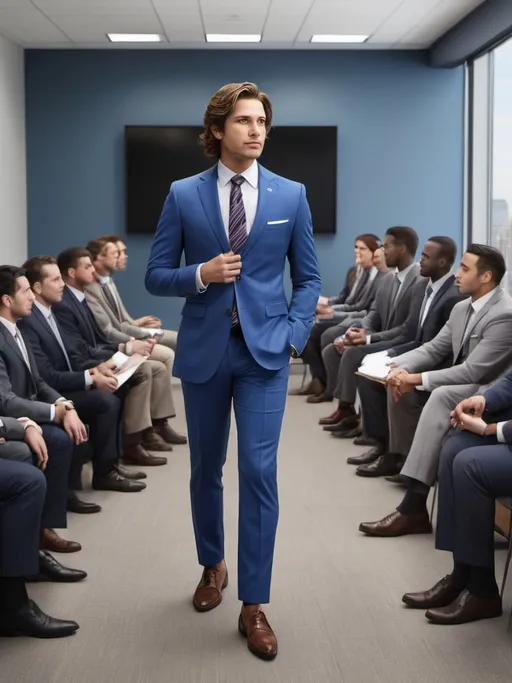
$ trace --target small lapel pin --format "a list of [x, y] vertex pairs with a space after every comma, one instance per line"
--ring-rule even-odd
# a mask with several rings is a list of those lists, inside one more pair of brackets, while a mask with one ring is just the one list
[[267, 188], [268, 193], [269, 192], [272, 192], [272, 188], [268, 187], [270, 188]]

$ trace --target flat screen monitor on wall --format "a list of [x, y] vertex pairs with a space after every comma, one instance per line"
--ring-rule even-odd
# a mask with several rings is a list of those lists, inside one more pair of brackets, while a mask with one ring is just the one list
[[[215, 163], [211, 158], [205, 157], [197, 140], [202, 128], [194, 126], [125, 126], [126, 218], [128, 234], [154, 234], [163, 204], [171, 183], [176, 180], [199, 173]], [[272, 129], [260, 160], [262, 164], [276, 174], [304, 183], [312, 213], [314, 230], [318, 234], [331, 234], [336, 232], [337, 146], [337, 128], [324, 126], [279, 126]]]

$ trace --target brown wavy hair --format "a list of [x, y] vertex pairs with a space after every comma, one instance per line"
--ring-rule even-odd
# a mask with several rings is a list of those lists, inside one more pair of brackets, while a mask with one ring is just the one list
[[198, 139], [203, 147], [206, 156], [220, 158], [221, 150], [221, 141], [214, 136], [212, 128], [216, 127], [223, 132], [225, 121], [234, 109], [239, 99], [255, 99], [261, 102], [265, 111], [266, 119], [266, 133], [270, 131], [272, 120], [272, 107], [268, 96], [258, 88], [256, 84], [249, 82], [227, 84], [218, 90], [211, 98], [205, 112], [203, 122], [204, 130]]

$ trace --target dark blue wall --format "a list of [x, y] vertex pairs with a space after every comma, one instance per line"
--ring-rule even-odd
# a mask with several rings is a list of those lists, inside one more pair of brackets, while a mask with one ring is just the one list
[[[281, 51], [28, 51], [26, 57], [29, 253], [56, 253], [64, 247], [85, 243], [93, 236], [107, 232], [124, 233], [123, 129], [125, 124], [200, 124], [209, 95], [225, 82], [253, 80], [269, 93], [274, 105], [276, 124], [339, 126], [338, 235], [318, 238], [317, 242], [325, 294], [332, 294], [340, 288], [347, 267], [352, 263], [352, 245], [355, 234], [368, 231], [383, 235], [387, 226], [398, 224], [414, 226], [423, 241], [431, 234], [447, 234], [461, 244], [463, 207], [463, 126], [464, 70], [437, 70], [426, 67], [423, 52]], [[178, 326], [181, 301], [153, 299], [144, 291], [143, 278], [150, 242], [149, 238], [127, 238], [130, 258], [129, 272], [119, 277], [119, 286], [133, 314], [156, 313], [171, 327]]]

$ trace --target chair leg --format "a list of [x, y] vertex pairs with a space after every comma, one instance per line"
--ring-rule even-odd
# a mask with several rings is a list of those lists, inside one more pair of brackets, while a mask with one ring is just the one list
[[430, 517], [432, 523], [434, 518], [435, 507], [437, 496], [437, 490], [438, 486], [437, 481], [433, 489], [432, 504], [431, 506]]
[[303, 364], [304, 367], [303, 372], [301, 385], [301, 389], [303, 389], [306, 382], [308, 370], [308, 367], [306, 363]]
[[[501, 588], [500, 595], [503, 598], [504, 591], [509, 570], [509, 567], [512, 556], [512, 532], [509, 537], [508, 549], [505, 566], [504, 571]], [[511, 614], [511, 622], [512, 620], [512, 612]], [[510, 627], [510, 621], [509, 624]]]

